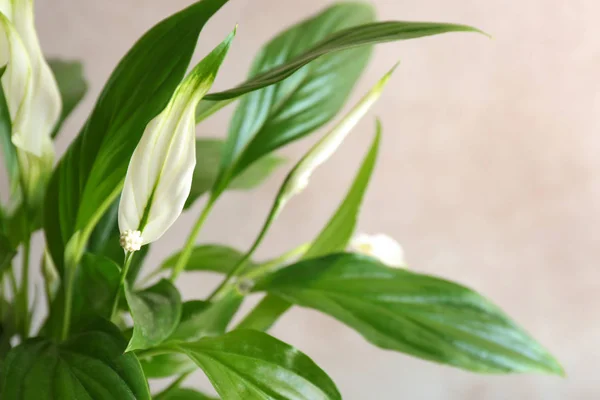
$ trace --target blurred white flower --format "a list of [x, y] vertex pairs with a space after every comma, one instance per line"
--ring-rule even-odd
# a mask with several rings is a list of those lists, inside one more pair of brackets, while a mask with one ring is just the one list
[[310, 177], [315, 170], [332, 156], [350, 132], [359, 122], [378, 99], [396, 67], [395, 65], [391, 70], [380, 79], [377, 83], [359, 102], [336, 126], [315, 144], [291, 172], [282, 189], [282, 194], [284, 201], [301, 192], [308, 186]]
[[160, 238], [179, 216], [189, 195], [196, 161], [195, 144], [195, 110], [199, 102], [210, 88], [216, 75], [216, 70], [224, 58], [234, 36], [234, 31], [192, 70], [177, 88], [165, 109], [148, 124], [133, 154], [129, 164], [120, 201], [118, 219], [122, 245], [128, 251], [138, 250], [140, 246], [153, 242]]
[[377, 259], [388, 266], [395, 267], [406, 267], [403, 247], [392, 238], [384, 234], [378, 234], [370, 235], [361, 233], [354, 236], [351, 240], [349, 247], [350, 251], [370, 256]]
[[51, 134], [60, 116], [62, 105], [60, 93], [55, 78], [42, 53], [35, 28], [34, 23], [33, 0], [0, 0], [0, 66], [7, 66], [1, 80], [12, 123], [12, 141], [17, 148], [40, 158], [47, 158], [52, 153]]

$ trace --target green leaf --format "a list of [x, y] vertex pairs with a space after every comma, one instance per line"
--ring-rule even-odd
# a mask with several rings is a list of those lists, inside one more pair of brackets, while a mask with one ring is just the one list
[[221, 397], [227, 399], [261, 400], [266, 399], [279, 400], [298, 399], [314, 400], [321, 399], [341, 399], [339, 392], [329, 377], [307, 356], [289, 345], [261, 332], [246, 330], [237, 330], [223, 336], [211, 338], [204, 338], [194, 343], [180, 343], [176, 348], [186, 353], [206, 374]]
[[85, 79], [81, 62], [77, 61], [68, 61], [56, 59], [49, 59], [48, 63], [56, 79], [62, 100], [62, 112], [59, 120], [52, 135], [54, 137], [59, 133], [63, 123], [84, 97], [88, 89], [88, 85]]
[[[16, 148], [12, 142], [12, 123], [6, 99], [2, 85], [0, 85], [0, 147], [2, 147], [2, 153], [8, 177], [13, 189], [19, 184], [19, 167]], [[3, 75], [6, 68], [2, 67], [0, 70], [0, 78]]]
[[[222, 92], [208, 94], [204, 99], [208, 103], [216, 101], [233, 99], [247, 93], [264, 88], [282, 81], [306, 65], [324, 55], [361, 46], [418, 38], [452, 32], [474, 32], [488, 35], [477, 28], [465, 25], [431, 22], [390, 21], [365, 24], [345, 29], [331, 34], [293, 58], [262, 72], [236, 87]], [[216, 106], [214, 104], [200, 107], [203, 114], [207, 108]], [[338, 6], [358, 6], [351, 3], [343, 3]]]
[[[310, 64], [282, 82], [245, 96], [234, 114], [221, 164], [220, 174], [216, 184], [215, 194], [220, 194], [232, 180], [247, 169], [254, 162], [280, 147], [313, 131], [333, 118], [342, 107], [368, 61], [371, 51], [368, 46], [345, 52], [331, 55]], [[250, 72], [250, 76], [260, 77], [262, 73], [296, 58], [331, 33], [374, 20], [374, 12], [370, 5], [358, 3], [341, 3], [327, 9], [317, 16], [299, 23], [277, 36], [264, 47], [256, 58]]]
[[[213, 244], [197, 246], [193, 249], [189, 261], [184, 268], [188, 271], [210, 271], [220, 273], [227, 274], [243, 259], [244, 254], [228, 246]], [[165, 260], [161, 268], [164, 269], [169, 269], [175, 266], [181, 254], [177, 253]], [[248, 262], [250, 267], [257, 265], [253, 262]]]
[[[196, 142], [196, 150], [197, 162], [194, 173], [192, 186], [189, 197], [186, 203], [186, 207], [190, 207], [193, 203], [196, 200], [211, 189], [216, 181], [219, 170], [220, 161], [224, 146], [224, 141], [217, 139], [198, 139]], [[255, 163], [243, 173], [238, 176], [228, 187], [229, 190], [250, 190], [260, 185], [273, 171], [284, 163], [285, 159], [273, 154], [268, 154]]]
[[140, 362], [145, 375], [149, 379], [156, 379], [169, 377], [177, 375], [181, 375], [195, 370], [197, 367], [187, 356], [177, 353], [167, 353], [140, 359]]
[[86, 242], [94, 226], [116, 198], [121, 190], [130, 158], [148, 122], [163, 110], [186, 72], [200, 32], [207, 21], [228, 0], [203, 0], [162, 21], [144, 35], [121, 61], [109, 79], [90, 117], [79, 135], [61, 160], [52, 177], [46, 198], [44, 229], [49, 250], [58, 269], [62, 274], [64, 258], [63, 254], [65, 246], [75, 232], [82, 231], [81, 242]]
[[240, 323], [235, 329], [250, 329], [262, 331], [268, 331], [275, 323], [293, 304], [280, 297], [268, 293], [261, 301]]
[[5, 269], [9, 268], [12, 260], [16, 254], [16, 252], [9, 240], [4, 234], [0, 233], [0, 277]]
[[206, 395], [198, 391], [186, 388], [177, 388], [172, 390], [171, 390], [163, 396], [159, 396], [154, 399], [156, 400], [218, 400], [218, 399]]
[[562, 374], [563, 370], [554, 358], [539, 344], [505, 315], [501, 310], [476, 292], [455, 283], [441, 279], [404, 270], [387, 267], [371, 258], [352, 254], [339, 254], [303, 261], [281, 270], [257, 284], [256, 290], [265, 290], [298, 305], [319, 310], [332, 316], [361, 333], [368, 341], [382, 348], [399, 351], [418, 357], [481, 373], [515, 373], [534, 372]]
[[159, 344], [169, 337], [174, 331], [178, 325], [182, 311], [181, 298], [179, 293], [172, 283], [163, 279], [155, 285], [140, 292], [133, 292], [126, 286], [126, 297], [134, 323], [134, 328], [133, 335], [128, 346], [127, 351], [151, 348]]
[[364, 159], [359, 171], [354, 180], [352, 186], [341, 203], [333, 216], [311, 245], [309, 249], [303, 256], [304, 259], [313, 258], [331, 253], [345, 250], [352, 236], [355, 229], [361, 205], [373, 171], [377, 157], [381, 135], [381, 127], [378, 121], [376, 134], [369, 151]]
[[147, 383], [137, 359], [133, 353], [122, 354], [127, 343], [120, 335], [114, 326], [113, 332], [101, 331], [94, 331], [82, 333], [59, 345], [44, 339], [32, 339], [13, 349], [7, 356], [2, 373], [2, 398], [14, 400], [47, 399], [74, 400], [78, 399], [109, 400], [119, 399], [142, 400], [151, 400]]
[[216, 302], [212, 303], [204, 301], [191, 301], [184, 303], [180, 322], [173, 334], [169, 337], [168, 341], [193, 341], [205, 336], [214, 336], [223, 334], [226, 330], [228, 325], [242, 303], [243, 297], [236, 293], [234, 293]]
[[116, 292], [119, 288], [120, 274], [120, 267], [113, 261], [106, 257], [89, 253], [86, 253], [83, 257], [77, 272], [74, 285], [74, 291], [73, 316], [74, 320], [89, 320], [91, 316], [100, 317], [109, 320], [112, 309], [112, 305]]

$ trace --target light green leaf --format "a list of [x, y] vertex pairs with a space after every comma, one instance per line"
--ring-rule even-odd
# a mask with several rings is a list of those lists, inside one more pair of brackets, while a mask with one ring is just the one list
[[262, 400], [266, 399], [279, 400], [297, 400], [342, 399], [331, 379], [307, 356], [289, 345], [261, 332], [246, 330], [237, 330], [223, 336], [211, 338], [204, 338], [194, 343], [181, 343], [174, 348], [187, 354], [206, 374], [221, 397], [227, 399]]
[[82, 64], [78, 61], [68, 61], [56, 59], [49, 59], [48, 63], [56, 79], [62, 100], [62, 111], [57, 125], [54, 129], [52, 136], [54, 137], [59, 133], [63, 123], [68, 118], [71, 113], [84, 97], [88, 89], [88, 85], [85, 79]]
[[181, 298], [179, 293], [172, 283], [163, 279], [155, 285], [140, 292], [133, 292], [127, 285], [125, 290], [127, 302], [130, 309], [134, 324], [133, 334], [126, 351], [129, 351], [151, 348], [159, 344], [169, 337], [174, 331], [178, 325], [182, 311]]
[[169, 377], [184, 374], [195, 370], [197, 367], [187, 356], [177, 353], [167, 353], [140, 359], [140, 363], [144, 372], [144, 375], [149, 379], [156, 379]]
[[536, 372], [563, 375], [562, 367], [545, 349], [512, 321], [497, 307], [476, 292], [455, 283], [430, 276], [413, 273], [406, 270], [387, 267], [371, 258], [352, 254], [338, 254], [303, 261], [281, 270], [256, 285], [255, 290], [265, 290], [298, 305], [319, 310], [332, 316], [361, 333], [365, 339], [379, 347], [394, 350], [425, 359], [481, 373], [517, 373]]
[[242, 303], [243, 297], [237, 293], [233, 293], [228, 296], [213, 303], [202, 301], [190, 301], [183, 304], [181, 319], [179, 324], [174, 332], [168, 339], [169, 342], [174, 341], [193, 341], [205, 336], [214, 336], [223, 334], [226, 330], [228, 325]]
[[2, 393], [1, 398], [14, 400], [47, 399], [74, 400], [78, 399], [109, 400], [119, 399], [138, 400], [151, 400], [147, 383], [137, 359], [133, 353], [122, 354], [127, 343], [120, 335], [115, 326], [111, 331], [91, 331], [82, 333], [59, 345], [44, 339], [32, 339], [13, 349], [7, 356], [2, 373]]
[[376, 134], [369, 151], [365, 157], [358, 173], [354, 179], [352, 186], [339, 206], [335, 213], [324, 228], [312, 243], [310, 248], [303, 256], [304, 259], [316, 257], [345, 250], [352, 236], [356, 226], [361, 205], [376, 162], [381, 135], [381, 126], [378, 121]]
[[90, 117], [79, 135], [60, 162], [52, 178], [46, 198], [44, 228], [49, 249], [59, 272], [63, 270], [63, 256], [65, 245], [76, 231], [81, 231], [83, 244], [87, 241], [95, 224], [118, 196], [124, 180], [129, 160], [148, 122], [162, 111], [184, 76], [195, 48], [199, 33], [208, 20], [228, 0], [203, 0], [195, 3], [186, 9], [162, 21], [144, 35], [121, 61], [109, 79]]
[[[220, 161], [225, 143], [219, 139], [198, 139], [196, 142], [196, 149], [197, 163], [194, 172], [194, 176], [191, 191], [188, 199], [186, 203], [186, 208], [191, 206], [193, 202], [206, 193], [210, 191], [216, 181], [219, 170]], [[250, 190], [260, 185], [273, 171], [284, 163], [284, 159], [274, 154], [268, 154], [256, 162], [231, 182], [227, 189], [230, 190]]]
[[[184, 268], [188, 271], [209, 271], [227, 274], [243, 259], [244, 255], [237, 250], [227, 246], [214, 244], [196, 246], [192, 251], [189, 261]], [[169, 269], [174, 267], [179, 259], [180, 253], [176, 253], [168, 258], [162, 265], [161, 269]], [[255, 263], [250, 261], [248, 266], [252, 267], [256, 265]]]
[[[291, 76], [289, 72], [286, 80], [245, 96], [234, 114], [221, 163], [221, 167], [214, 191], [219, 195], [234, 178], [238, 176], [257, 160], [280, 147], [313, 131], [333, 118], [342, 107], [369, 59], [370, 47], [364, 47], [328, 56], [312, 63]], [[256, 58], [250, 72], [250, 76], [256, 77], [295, 58], [332, 33], [353, 26], [374, 21], [373, 9], [370, 5], [358, 3], [341, 3], [327, 9], [318, 15], [294, 26], [277, 36], [264, 47]]]
[[[16, 148], [12, 142], [12, 126], [11, 119], [6, 99], [2, 85], [0, 85], [0, 145], [2, 148], [2, 154], [4, 159], [4, 163], [9, 180], [14, 190], [19, 180], [19, 167]], [[0, 78], [4, 73], [6, 68], [5, 66], [0, 69]]]

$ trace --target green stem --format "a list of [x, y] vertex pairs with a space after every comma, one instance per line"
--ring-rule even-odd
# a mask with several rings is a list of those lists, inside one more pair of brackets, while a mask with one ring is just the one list
[[29, 269], [30, 247], [30, 237], [28, 234], [24, 241], [23, 246], [22, 271], [22, 277], [21, 288], [19, 298], [20, 308], [19, 308], [24, 319], [23, 322], [23, 338], [28, 338], [30, 326], [29, 309]]
[[112, 320], [115, 318], [118, 311], [118, 303], [119, 305], [121, 291], [123, 290], [131, 262], [133, 258], [133, 252], [126, 252], [124, 260], [123, 267], [121, 271], [120, 281], [119, 286], [115, 295], [112, 307], [111, 315], [110, 319]]
[[76, 265], [69, 265], [69, 263], [65, 263], [65, 277], [64, 288], [65, 294], [64, 309], [63, 322], [61, 334], [61, 341], [67, 340], [70, 328], [71, 317], [74, 280], [76, 271]]
[[173, 270], [170, 278], [171, 282], [175, 282], [180, 273], [185, 269], [190, 257], [198, 235], [216, 200], [216, 198], [211, 197], [205, 206], [203, 210], [191, 231], [190, 234]]

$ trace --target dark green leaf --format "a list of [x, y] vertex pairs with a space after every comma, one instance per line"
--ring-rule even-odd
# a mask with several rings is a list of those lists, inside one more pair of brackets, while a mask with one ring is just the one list
[[181, 298], [179, 293], [172, 283], [163, 279], [155, 285], [140, 292], [134, 292], [126, 287], [126, 297], [134, 323], [134, 328], [133, 335], [128, 346], [128, 351], [151, 348], [159, 344], [169, 337], [174, 331], [178, 325], [182, 311]]
[[342, 399], [331, 379], [307, 356], [291, 346], [264, 333], [248, 330], [237, 330], [223, 336], [211, 338], [204, 338], [194, 343], [182, 343], [177, 346], [179, 350], [185, 352], [205, 372], [221, 397], [227, 399], [261, 400], [265, 399], [280, 400], [293, 400]]
[[3, 385], [1, 398], [14, 400], [47, 399], [74, 400], [78, 399], [109, 400], [119, 399], [140, 400], [150, 399], [147, 383], [138, 361], [133, 353], [124, 353], [126, 342], [114, 327], [113, 333], [102, 331], [85, 332], [60, 345], [43, 339], [30, 340], [12, 350], [7, 357], [2, 374]]
[[[226, 274], [230, 272], [243, 258], [244, 254], [230, 247], [221, 245], [202, 245], [194, 248], [185, 269], [188, 271], [211, 271]], [[169, 269], [175, 266], [179, 258], [179, 253], [176, 253], [165, 261], [162, 266], [162, 269]], [[256, 265], [254, 262], [248, 262], [251, 267]]]
[[170, 391], [163, 396], [156, 397], [155, 400], [218, 400], [218, 399], [206, 395], [202, 393], [195, 390], [184, 388], [177, 388]]
[[[293, 58], [286, 60], [286, 64], [276, 65], [232, 89], [221, 92], [208, 94], [205, 98], [206, 102], [232, 99], [247, 93], [264, 88], [282, 81], [312, 61], [327, 54], [366, 45], [418, 38], [452, 32], [470, 32], [485, 33], [470, 26], [454, 24], [429, 22], [393, 21], [385, 21], [366, 24], [350, 28], [331, 34]], [[352, 5], [351, 3], [344, 6]]]
[[184, 10], [162, 21], [144, 35], [121, 61], [111, 76], [85, 126], [59, 163], [52, 178], [45, 201], [46, 205], [44, 226], [48, 247], [58, 269], [62, 274], [64, 246], [75, 233], [81, 231], [81, 241], [86, 242], [94, 226], [117, 197], [122, 186], [130, 158], [148, 122], [163, 110], [186, 72], [200, 32], [207, 21], [228, 0], [205, 0], [196, 3]]
[[187, 356], [177, 353], [168, 353], [140, 359], [140, 362], [145, 375], [149, 379], [153, 379], [164, 378], [187, 373], [195, 370], [197, 367]]
[[168, 341], [193, 341], [205, 336], [213, 336], [223, 334], [231, 320], [241, 305], [243, 297], [235, 292], [213, 303], [202, 301], [191, 301], [184, 303], [180, 322], [177, 328], [169, 338]]
[[[289, 72], [286, 80], [245, 96], [234, 114], [221, 164], [221, 168], [215, 191], [218, 194], [225, 190], [231, 181], [257, 160], [278, 148], [313, 131], [333, 118], [343, 105], [367, 63], [371, 50], [368, 46], [328, 56], [308, 65], [292, 76]], [[265, 46], [254, 61], [250, 75], [260, 80], [263, 73], [294, 59], [332, 33], [353, 26], [373, 21], [374, 15], [371, 5], [358, 3], [343, 3], [333, 6], [316, 16], [290, 28], [276, 37]]]
[[0, 276], [2, 276], [3, 271], [10, 266], [11, 261], [16, 254], [16, 252], [9, 240], [4, 234], [0, 233]]
[[89, 253], [86, 253], [83, 257], [75, 278], [74, 289], [73, 318], [76, 320], [81, 319], [82, 323], [88, 320], [93, 316], [109, 319], [112, 309], [112, 305], [116, 292], [119, 287], [120, 275], [120, 267], [113, 261], [105, 257]]
[[[224, 142], [219, 139], [198, 139], [196, 142], [196, 149], [197, 163], [195, 168], [191, 191], [185, 207], [191, 206], [193, 202], [212, 188], [217, 178], [221, 158], [224, 146]], [[273, 154], [269, 154], [259, 160], [233, 181], [228, 188], [230, 190], [250, 190], [258, 186], [278, 167], [284, 162], [284, 159]]]
[[506, 316], [501, 310], [477, 293], [463, 286], [434, 277], [413, 273], [406, 270], [387, 267], [371, 258], [352, 254], [339, 254], [303, 261], [281, 270], [257, 285], [256, 290], [267, 290], [295, 304], [316, 309], [328, 314], [360, 332], [368, 341], [380, 347], [406, 353], [418, 357], [481, 373], [511, 373], [536, 372], [562, 374], [562, 369], [555, 359], [540, 345]]
[[60, 118], [54, 131], [52, 136], [54, 137], [58, 134], [63, 123], [83, 98], [87, 91], [88, 85], [85, 79], [81, 62], [77, 61], [69, 61], [54, 59], [49, 59], [48, 63], [56, 79], [62, 100], [62, 110]]
[[381, 127], [378, 121], [376, 135], [368, 153], [365, 157], [358, 173], [354, 179], [352, 186], [341, 203], [333, 216], [311, 245], [309, 249], [303, 256], [304, 259], [316, 257], [328, 254], [334, 252], [344, 251], [354, 232], [363, 198], [367, 188], [377, 157], [381, 134]]

